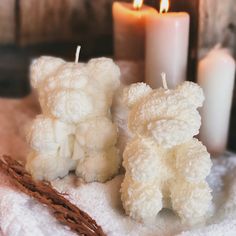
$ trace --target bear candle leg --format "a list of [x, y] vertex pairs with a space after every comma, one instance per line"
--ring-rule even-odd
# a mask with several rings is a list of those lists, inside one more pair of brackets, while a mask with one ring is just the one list
[[118, 156], [117, 149], [113, 147], [106, 152], [98, 151], [90, 151], [84, 159], [78, 161], [76, 169], [76, 174], [81, 177], [87, 182], [91, 182], [95, 181], [104, 182], [110, 179], [115, 175], [118, 173], [120, 165], [120, 160]]
[[95, 119], [89, 119], [85, 121], [78, 124], [75, 132], [75, 136], [76, 142], [75, 142], [73, 158], [78, 160], [76, 170], [76, 174], [84, 178], [86, 182], [90, 182], [94, 181], [105, 182], [116, 174], [117, 174], [120, 166], [121, 161], [119, 155], [118, 150], [115, 145], [117, 138], [117, 133], [116, 126], [112, 123], [110, 119], [104, 116], [102, 116]]
[[73, 140], [69, 138], [74, 129], [73, 125], [69, 125], [63, 122], [53, 119], [47, 117], [42, 115], [38, 115], [32, 124], [29, 130], [28, 136], [27, 138], [32, 150], [27, 159], [27, 163], [26, 168], [31, 173], [34, 178], [38, 179], [51, 180], [57, 177], [63, 177], [73, 168], [75, 164], [74, 160], [70, 158], [72, 154]]
[[[209, 187], [207, 183], [203, 182], [196, 184], [194, 184], [180, 181], [174, 184], [173, 184], [171, 192], [171, 198], [172, 206], [173, 210], [177, 212], [177, 213], [180, 217], [183, 223], [184, 222], [190, 224], [195, 224], [201, 222], [210, 210], [209, 208], [212, 198], [211, 194], [211, 190]], [[188, 198], [185, 197], [188, 196]]]
[[135, 220], [147, 223], [155, 221], [155, 219], [157, 215], [162, 208], [163, 207], [162, 202], [162, 196], [161, 192], [158, 188], [158, 186], [157, 185], [155, 189], [155, 185], [153, 182], [147, 183], [140, 183], [126, 176], [121, 186], [121, 198], [124, 204], [124, 207], [127, 214], [131, 216]]

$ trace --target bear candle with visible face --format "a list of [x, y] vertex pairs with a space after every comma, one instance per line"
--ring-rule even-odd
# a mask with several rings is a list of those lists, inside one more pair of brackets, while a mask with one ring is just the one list
[[133, 5], [132, 3], [118, 2], [114, 2], [112, 9], [113, 13], [114, 29], [114, 51], [115, 59], [128, 60], [134, 60], [138, 61], [140, 60], [144, 60], [145, 33], [145, 20], [146, 16], [157, 11], [153, 8], [142, 4], [143, 0], [134, 0]]

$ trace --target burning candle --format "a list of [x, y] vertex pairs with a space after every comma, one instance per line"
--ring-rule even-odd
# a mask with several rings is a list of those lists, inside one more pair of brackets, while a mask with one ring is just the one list
[[226, 49], [222, 49], [218, 47], [216, 47], [208, 53], [208, 55], [199, 62], [198, 69], [198, 81], [199, 85], [203, 88], [205, 95], [205, 102], [203, 108], [201, 109], [202, 121], [202, 125], [200, 131], [200, 139], [207, 147], [210, 153], [214, 155], [221, 154], [226, 148], [227, 143], [229, 122], [230, 118], [230, 114], [232, 99], [234, 85], [235, 73], [235, 61]]
[[168, 0], [162, 0], [160, 7], [160, 13], [152, 13], [147, 16], [146, 29], [146, 54], [145, 77], [146, 83], [148, 83], [151, 87], [156, 88], [161, 86], [162, 82], [160, 78], [160, 73], [165, 72], [168, 79], [168, 84], [170, 88], [175, 88], [179, 84], [183, 82], [186, 78], [187, 68], [188, 46], [189, 36], [189, 27], [190, 19], [188, 13], [184, 12], [172, 12], [168, 13], [169, 5]]
[[144, 60], [145, 31], [145, 20], [146, 16], [156, 12], [154, 8], [143, 5], [143, 0], [134, 0], [133, 3], [118, 2], [114, 2], [113, 7], [114, 34], [114, 54], [116, 59], [131, 60]]

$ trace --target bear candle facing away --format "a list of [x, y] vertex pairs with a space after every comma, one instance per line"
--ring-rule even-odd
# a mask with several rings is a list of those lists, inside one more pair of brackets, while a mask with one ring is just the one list
[[98, 181], [103, 182], [109, 179], [118, 172], [121, 160], [118, 154], [118, 150], [115, 146], [117, 138], [117, 131], [116, 127], [111, 120], [110, 112], [113, 96], [120, 83], [120, 71], [118, 66], [109, 58], [102, 58], [92, 59], [87, 63], [78, 63], [79, 50], [78, 46], [75, 62], [67, 62], [59, 58], [43, 56], [35, 60], [32, 64], [30, 69], [32, 86], [37, 89], [42, 113], [36, 117], [31, 126], [28, 135], [28, 142], [31, 148], [31, 151], [27, 159], [26, 167], [35, 179], [51, 180], [56, 178], [65, 176], [71, 170], [75, 170], [76, 174], [81, 177], [87, 182], [94, 181]]
[[152, 90], [149, 86], [144, 83], [139, 83], [133, 84], [123, 90], [123, 98], [129, 109], [128, 120], [128, 127], [132, 136], [125, 149], [123, 156], [124, 159], [123, 164], [126, 170], [125, 177], [121, 186], [121, 196], [123, 205], [127, 214], [136, 220], [145, 222], [150, 220], [154, 220], [159, 212], [163, 208], [171, 208], [177, 213], [183, 222], [194, 224], [203, 221], [209, 211], [212, 197], [210, 188], [205, 179], [209, 175], [212, 163], [211, 164], [210, 156], [203, 144], [193, 137], [198, 134], [201, 123], [201, 119], [199, 114], [197, 108], [202, 106], [204, 98], [202, 89], [198, 85], [191, 82], [185, 82], [174, 90], [169, 90], [164, 82], [164, 88]]
[[114, 32], [114, 50], [115, 58], [120, 60], [144, 60], [145, 33], [145, 20], [146, 16], [157, 11], [153, 8], [142, 4], [142, 0], [134, 0], [133, 4], [129, 3], [121, 2], [114, 2], [112, 12], [113, 10]]
[[168, 78], [168, 84], [170, 88], [174, 88], [181, 83], [186, 79], [187, 67], [188, 48], [189, 32], [189, 21], [190, 23], [189, 15], [185, 12], [172, 12], [168, 13], [168, 0], [161, 0], [161, 6], [160, 13], [149, 14], [146, 19], [146, 50], [145, 81], [148, 84], [153, 88], [157, 88], [161, 86], [161, 80], [159, 80], [160, 74], [164, 71]]

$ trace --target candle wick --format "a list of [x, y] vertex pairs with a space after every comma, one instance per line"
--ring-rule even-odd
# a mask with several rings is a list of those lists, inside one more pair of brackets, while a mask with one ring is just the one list
[[161, 75], [162, 80], [163, 88], [167, 90], [168, 88], [166, 77], [166, 73], [162, 72]]
[[75, 63], [78, 63], [79, 59], [80, 52], [81, 48], [80, 44], [79, 46], [77, 46], [75, 57]]

